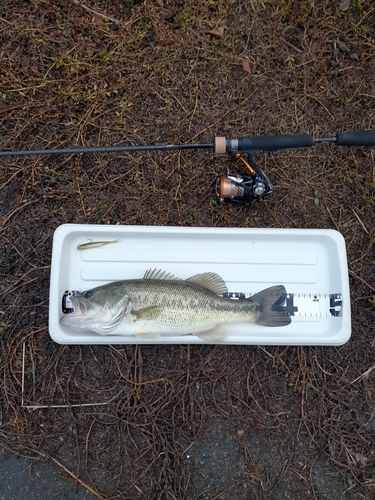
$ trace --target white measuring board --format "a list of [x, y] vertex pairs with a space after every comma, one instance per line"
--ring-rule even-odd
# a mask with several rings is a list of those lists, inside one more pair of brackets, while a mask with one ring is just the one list
[[[59, 319], [63, 316], [62, 301], [65, 292], [82, 291], [117, 280], [141, 279], [147, 269], [162, 269], [184, 279], [201, 272], [215, 272], [223, 278], [227, 285], [230, 297], [240, 300], [270, 286], [283, 284], [288, 294], [284, 302], [275, 306], [285, 309], [291, 317], [291, 324], [284, 327], [269, 327], [248, 323], [225, 325], [229, 334], [225, 344], [273, 345], [341, 345], [349, 340], [351, 333], [350, 299], [345, 242], [341, 234], [335, 230], [307, 229], [187, 228], [179, 227], [84, 225], [64, 224], [55, 231], [53, 243], [50, 288], [49, 330], [52, 340], [62, 344], [200, 344], [208, 343], [193, 335], [160, 337], [154, 340], [115, 335], [101, 336], [93, 332], [75, 329], [62, 324]], [[109, 241], [119, 239], [119, 243], [77, 251], [77, 245], [95, 241]]]

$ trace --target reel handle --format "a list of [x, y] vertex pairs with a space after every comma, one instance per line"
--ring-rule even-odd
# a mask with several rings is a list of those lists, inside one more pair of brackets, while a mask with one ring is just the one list
[[337, 146], [366, 146], [370, 147], [371, 146], [375, 147], [375, 130], [366, 130], [364, 131], [348, 132], [344, 133], [340, 133], [336, 135], [336, 142], [335, 140]]

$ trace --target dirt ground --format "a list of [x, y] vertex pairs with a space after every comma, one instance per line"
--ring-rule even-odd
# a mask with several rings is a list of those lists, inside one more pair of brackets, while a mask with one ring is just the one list
[[[243, 174], [243, 165], [230, 158], [216, 158], [210, 150], [0, 157], [0, 236], [1, 240], [0, 325], [0, 448], [57, 467], [96, 498], [174, 500], [186, 499], [355, 500], [375, 498], [375, 345], [374, 341], [375, 303], [375, 180], [374, 151], [370, 148], [344, 148], [324, 143], [313, 148], [258, 154], [256, 159], [274, 184], [274, 193], [265, 200], [242, 206], [218, 205], [214, 183], [225, 167]], [[175, 0], [3, 0], [0, 5], [0, 129], [2, 150], [208, 142], [215, 136], [239, 137], [251, 135], [312, 133], [317, 137], [330, 137], [341, 131], [375, 129], [375, 9], [372, 0]], [[49, 281], [53, 232], [62, 223], [289, 228], [331, 228], [340, 231], [346, 239], [352, 305], [352, 338], [342, 347], [258, 347], [213, 345], [123, 346], [64, 346], [55, 344], [48, 335]], [[22, 370], [26, 376], [22, 394]], [[98, 405], [73, 407], [81, 403]]]

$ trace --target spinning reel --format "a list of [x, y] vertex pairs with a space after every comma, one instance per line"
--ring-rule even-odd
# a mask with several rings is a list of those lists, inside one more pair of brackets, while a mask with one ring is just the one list
[[249, 202], [257, 198], [263, 197], [273, 192], [273, 187], [267, 176], [262, 169], [255, 164], [252, 159], [252, 155], [249, 155], [249, 163], [237, 152], [236, 157], [240, 159], [245, 165], [249, 173], [248, 175], [239, 175], [235, 176], [230, 174], [228, 168], [226, 175], [222, 174], [218, 179], [216, 185], [216, 193], [221, 204], [230, 203], [242, 203]]

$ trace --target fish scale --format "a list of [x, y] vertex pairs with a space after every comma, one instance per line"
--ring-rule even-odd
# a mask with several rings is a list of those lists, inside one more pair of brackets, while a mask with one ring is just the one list
[[185, 332], [187, 324], [189, 332], [201, 330], [202, 325], [209, 327], [217, 323], [228, 322], [232, 319], [236, 322], [247, 321], [257, 314], [257, 305], [253, 302], [243, 302], [236, 304], [214, 294], [206, 289], [192, 285], [187, 286], [182, 282], [143, 280], [135, 280], [134, 282], [128, 281], [125, 286], [127, 294], [132, 305], [132, 310], [139, 310], [151, 306], [163, 307], [163, 311], [158, 318], [155, 318], [155, 324], [147, 320], [135, 326], [132, 317], [125, 318], [119, 328], [128, 328], [134, 326], [138, 329], [143, 327], [160, 332], [167, 333], [173, 328], [181, 328]]

